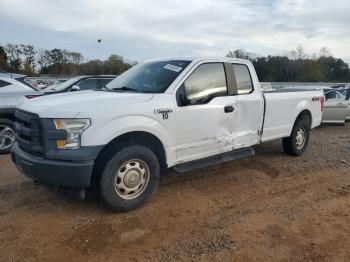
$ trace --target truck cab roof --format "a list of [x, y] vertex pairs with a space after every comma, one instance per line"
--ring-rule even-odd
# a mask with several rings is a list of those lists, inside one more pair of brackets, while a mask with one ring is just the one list
[[164, 58], [159, 58], [151, 59], [144, 62], [148, 62], [163, 61], [172, 60], [176, 60], [174, 61], [181, 60], [195, 62], [207, 61], [224, 62], [231, 62], [250, 63], [250, 61], [248, 60], [236, 58], [226, 57], [162, 57]]

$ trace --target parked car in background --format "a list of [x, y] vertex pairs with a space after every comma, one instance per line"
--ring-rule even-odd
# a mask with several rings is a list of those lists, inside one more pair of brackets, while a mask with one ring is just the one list
[[322, 120], [323, 123], [344, 124], [346, 120], [350, 120], [350, 100], [349, 102], [350, 94], [350, 88], [325, 88], [324, 91], [326, 100], [325, 102], [323, 115]]
[[47, 82], [39, 79], [40, 80], [31, 81], [32, 86], [36, 87], [38, 89], [43, 89], [50, 85], [51, 84]]
[[260, 82], [260, 86], [261, 90], [265, 91], [272, 90], [272, 88], [271, 83], [267, 82]]
[[0, 153], [5, 153], [9, 152], [13, 143], [15, 139], [14, 124], [14, 112], [17, 106], [22, 102], [26, 100], [31, 99], [35, 97], [43, 95], [43, 93], [35, 88], [24, 79], [25, 75], [7, 73], [5, 72], [0, 72]]
[[58, 79], [53, 83], [55, 84], [59, 84], [63, 83], [67, 81], [67, 79]]
[[116, 77], [115, 75], [95, 75], [91, 76], [80, 76], [72, 78], [62, 83], [55, 85], [52, 86], [44, 90], [45, 94], [52, 94], [68, 92], [76, 91], [93, 90], [98, 90], [102, 88]]
[[42, 88], [42, 90], [47, 89], [47, 90], [54, 89], [59, 85], [67, 81], [69, 79], [58, 79], [50, 85], [46, 86], [47, 87]]

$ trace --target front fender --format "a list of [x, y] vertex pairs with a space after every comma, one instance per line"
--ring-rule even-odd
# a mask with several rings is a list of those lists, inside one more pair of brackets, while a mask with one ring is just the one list
[[102, 145], [107, 144], [111, 141], [117, 137], [126, 133], [136, 131], [147, 132], [152, 134], [159, 138], [165, 147], [173, 146], [175, 141], [172, 141], [172, 135], [165, 126], [164, 126], [156, 120], [152, 118], [145, 116], [130, 115], [117, 118], [95, 128], [91, 127], [84, 133], [82, 140], [82, 144], [87, 146], [92, 145]]
[[119, 117], [100, 125], [98, 124], [92, 126], [85, 131], [82, 137], [82, 145], [87, 146], [106, 145], [114, 139], [122, 135], [127, 133], [136, 131], [141, 132], [147, 132], [157, 137], [163, 145], [165, 152], [168, 166], [171, 166], [176, 161], [175, 142], [176, 141], [172, 139], [175, 137], [169, 130], [175, 130], [172, 121], [167, 121], [165, 126], [155, 119], [146, 116], [130, 115], [126, 115], [128, 116]]

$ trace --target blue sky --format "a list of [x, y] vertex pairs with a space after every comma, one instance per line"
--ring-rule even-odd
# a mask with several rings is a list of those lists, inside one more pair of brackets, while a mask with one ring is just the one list
[[106, 58], [109, 54], [116, 53], [132, 60], [140, 61], [151, 58], [169, 56], [224, 56], [227, 51], [239, 48], [261, 55], [274, 54], [284, 54], [302, 43], [306, 52], [311, 55], [318, 52], [324, 46], [328, 47], [333, 55], [350, 62], [350, 0], [317, 1], [313, 0], [265, 0], [261, 1], [253, 0], [194, 0], [190, 1], [176, 0], [171, 1], [159, 0], [152, 1], [142, 0], [127, 1], [99, 0], [54, 1], [50, 0], [0, 0], [0, 44], [11, 43], [28, 43], [44, 49], [59, 48], [82, 52], [87, 59], [97, 58], [97, 39], [101, 38], [100, 58]]

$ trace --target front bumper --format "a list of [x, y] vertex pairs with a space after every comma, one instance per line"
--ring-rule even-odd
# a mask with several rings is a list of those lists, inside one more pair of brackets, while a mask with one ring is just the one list
[[94, 160], [82, 161], [47, 160], [43, 157], [35, 156], [24, 151], [19, 147], [17, 143], [14, 143], [11, 154], [13, 162], [15, 163], [18, 169], [28, 177], [48, 185], [80, 190], [90, 186], [91, 176], [93, 168]]

